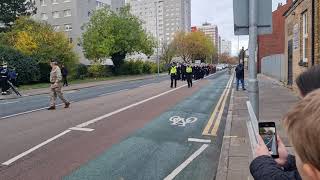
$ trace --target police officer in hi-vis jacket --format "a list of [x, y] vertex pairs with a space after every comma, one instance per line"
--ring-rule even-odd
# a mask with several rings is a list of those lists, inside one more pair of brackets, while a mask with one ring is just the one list
[[192, 66], [189, 64], [186, 68], [186, 74], [188, 86], [188, 88], [191, 88], [192, 87], [192, 83], [193, 73]]
[[173, 82], [174, 84], [175, 89], [177, 85], [177, 67], [175, 63], [173, 63], [170, 69], [169, 73], [171, 77], [171, 88], [173, 88]]

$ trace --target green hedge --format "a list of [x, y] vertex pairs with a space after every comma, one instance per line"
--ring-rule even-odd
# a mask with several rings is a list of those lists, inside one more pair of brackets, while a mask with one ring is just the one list
[[40, 82], [44, 82], [42, 83], [48, 82], [50, 81], [50, 77], [51, 67], [49, 64], [45, 63], [41, 63], [39, 64], [40, 76]]
[[157, 71], [157, 64], [153, 62], [147, 61], [145, 62], [141, 60], [127, 60], [129, 61], [125, 61], [123, 65], [121, 66], [119, 70], [119, 74], [124, 75], [132, 75], [149, 74], [156, 73]]
[[93, 78], [102, 77], [107, 77], [112, 75], [110, 68], [107, 66], [99, 64], [93, 64], [88, 67], [88, 73], [89, 77], [95, 77]]
[[29, 57], [24, 55], [18, 51], [10, 47], [6, 46], [0, 46], [0, 61], [4, 61], [8, 64], [9, 68], [15, 68], [16, 72], [18, 73], [18, 77], [17, 80], [18, 84], [28, 84], [32, 83], [37, 82], [40, 80], [40, 69], [36, 61], [33, 59]]
[[75, 68], [75, 73], [73, 77], [71, 78], [76, 79], [83, 79], [87, 77], [88, 75], [88, 66], [87, 66], [83, 64], [77, 64]]

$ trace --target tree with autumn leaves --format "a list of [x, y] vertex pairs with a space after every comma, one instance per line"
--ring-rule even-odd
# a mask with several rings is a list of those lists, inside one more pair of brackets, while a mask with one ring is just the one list
[[[11, 66], [19, 70], [18, 74], [30, 74], [35, 73], [37, 68], [41, 75], [39, 78], [33, 78], [32, 82], [42, 81], [43, 82], [48, 81], [50, 70], [49, 62], [53, 59], [57, 59], [68, 67], [71, 72], [75, 65], [79, 63], [78, 58], [73, 49], [73, 45], [69, 43], [67, 36], [62, 32], [55, 32], [51, 25], [34, 20], [28, 17], [19, 17], [13, 24], [9, 31], [0, 33], [0, 41], [1, 49], [5, 51], [9, 54], [17, 53], [22, 55], [13, 56], [16, 57], [20, 57], [15, 60], [7, 56], [4, 52], [0, 54], [0, 58]], [[24, 80], [19, 83], [25, 84], [30, 82], [26, 79], [19, 77], [24, 79]], [[32, 63], [33, 68], [29, 68]]]
[[26, 55], [31, 57], [35, 59], [39, 63], [49, 63], [51, 59], [55, 58], [66, 64], [75, 64], [79, 61], [77, 57], [73, 50], [73, 45], [69, 43], [67, 36], [62, 32], [55, 32], [51, 25], [36, 21], [30, 18], [26, 17], [22, 17], [15, 21], [15, 23], [12, 27], [10, 32], [4, 33], [1, 36], [1, 41]]
[[212, 41], [203, 32], [197, 31], [199, 32], [178, 32], [175, 37], [172, 43], [172, 46], [175, 50], [176, 56], [178, 56], [182, 58], [184, 62], [189, 63], [193, 62], [196, 60], [200, 60], [203, 62], [211, 62], [211, 61], [213, 57], [215, 53], [216, 55], [216, 50], [214, 46]]
[[222, 53], [219, 57], [219, 63], [232, 64], [237, 64], [238, 62], [238, 57], [233, 57], [231, 56], [227, 53]]

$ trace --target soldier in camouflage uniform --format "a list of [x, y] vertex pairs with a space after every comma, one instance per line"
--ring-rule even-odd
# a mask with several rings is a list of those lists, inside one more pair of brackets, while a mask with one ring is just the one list
[[65, 108], [69, 108], [70, 104], [64, 97], [61, 88], [62, 90], [62, 82], [61, 84], [62, 78], [61, 70], [59, 67], [57, 61], [52, 61], [50, 65], [51, 65], [52, 69], [50, 75], [50, 84], [51, 82], [50, 91], [51, 89], [50, 96], [50, 108], [49, 106], [48, 110], [55, 110], [55, 105], [57, 97], [57, 96], [64, 102], [65, 106]]

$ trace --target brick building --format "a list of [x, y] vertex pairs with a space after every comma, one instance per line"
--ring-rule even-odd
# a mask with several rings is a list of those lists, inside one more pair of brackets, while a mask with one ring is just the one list
[[197, 32], [198, 30], [196, 26], [192, 26], [191, 28], [191, 32]]
[[319, 0], [295, 0], [290, 9], [283, 15], [286, 17], [285, 24], [285, 56], [286, 66], [285, 71], [287, 74], [286, 83], [296, 89], [295, 80], [297, 76], [308, 68], [316, 64], [320, 64], [319, 47]]
[[283, 15], [291, 6], [292, 4], [292, 0], [287, 0], [287, 2], [285, 5], [279, 4], [277, 10], [275, 10], [272, 14], [273, 27], [273, 31], [272, 34], [263, 35], [259, 35], [258, 38], [258, 73], [261, 73], [261, 64], [262, 58], [273, 55], [278, 54], [284, 54], [285, 50], [285, 33], [284, 28], [285, 30], [285, 18]]

